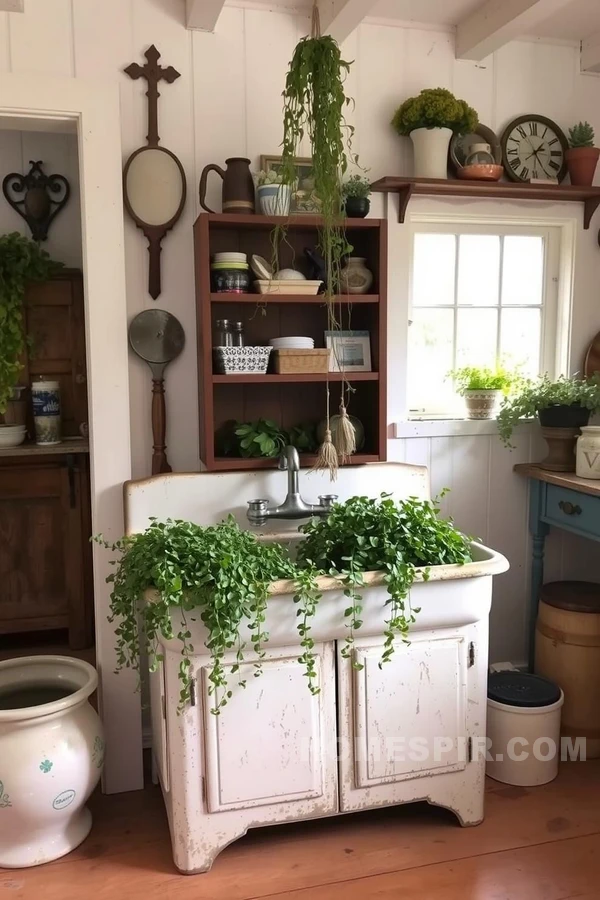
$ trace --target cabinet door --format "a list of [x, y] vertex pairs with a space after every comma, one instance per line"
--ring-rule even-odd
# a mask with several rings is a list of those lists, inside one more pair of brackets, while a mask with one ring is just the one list
[[209, 812], [246, 809], [274, 804], [305, 801], [303, 814], [308, 816], [336, 811], [337, 767], [335, 733], [335, 665], [333, 644], [315, 645], [316, 665], [321, 692], [313, 696], [309, 691], [303, 667], [298, 663], [301, 647], [291, 647], [268, 651], [262, 663], [262, 674], [256, 679], [254, 664], [241, 665], [240, 677], [246, 680], [246, 689], [232, 684], [233, 695], [219, 715], [211, 714], [212, 698], [208, 696], [208, 666], [201, 668], [205, 727], [207, 805]]
[[398, 643], [392, 659], [380, 667], [382, 642], [357, 641], [354, 654], [362, 669], [353, 669], [349, 660], [338, 657], [340, 684], [341, 791], [343, 809], [359, 808], [366, 792], [374, 805], [384, 802], [401, 802], [403, 795], [402, 783], [465, 769], [467, 763], [466, 686], [466, 642], [462, 636], [433, 638], [429, 636], [415, 638], [409, 646]]

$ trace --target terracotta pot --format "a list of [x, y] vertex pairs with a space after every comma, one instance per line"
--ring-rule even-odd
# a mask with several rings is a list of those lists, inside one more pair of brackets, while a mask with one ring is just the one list
[[566, 160], [572, 186], [592, 186], [598, 159], [600, 155], [600, 149], [595, 147], [581, 147], [579, 148], [572, 148], [566, 151]]
[[250, 170], [250, 160], [245, 158], [228, 158], [226, 162], [226, 170], [215, 164], [207, 165], [202, 172], [199, 187], [199, 197], [201, 206], [208, 212], [216, 212], [206, 205], [206, 191], [208, 174], [213, 171], [220, 175], [223, 181], [222, 192], [222, 213], [237, 214], [251, 214], [255, 212], [255, 191], [254, 184]]

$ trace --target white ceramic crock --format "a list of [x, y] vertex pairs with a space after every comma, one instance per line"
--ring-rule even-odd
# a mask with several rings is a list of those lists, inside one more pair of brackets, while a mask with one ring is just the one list
[[263, 215], [274, 215], [287, 216], [290, 210], [291, 196], [291, 189], [290, 185], [274, 184], [258, 185], [257, 191], [260, 208]]
[[87, 700], [97, 687], [97, 672], [84, 661], [56, 656], [38, 656], [0, 662], [0, 867], [15, 868], [38, 865], [59, 858], [77, 847], [88, 836], [92, 821], [90, 812], [84, 805], [100, 778], [104, 759], [104, 736], [99, 716]]
[[413, 130], [410, 134], [414, 149], [414, 177], [437, 178], [446, 179], [448, 166], [448, 149], [450, 140], [452, 136], [452, 130], [448, 128], [421, 128]]
[[600, 478], [600, 426], [583, 426], [581, 429], [581, 436], [577, 439], [576, 462], [576, 475], [581, 478], [599, 480]]

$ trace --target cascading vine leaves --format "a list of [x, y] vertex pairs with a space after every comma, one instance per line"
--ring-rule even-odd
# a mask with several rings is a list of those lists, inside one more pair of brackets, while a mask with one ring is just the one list
[[[260, 543], [252, 533], [240, 529], [232, 516], [220, 525], [205, 527], [181, 520], [152, 521], [146, 531], [107, 545], [99, 536], [95, 540], [120, 554], [115, 572], [106, 579], [112, 584], [110, 621], [116, 623], [118, 668], [131, 667], [139, 672], [140, 646], [144, 647], [152, 672], [163, 658], [160, 648], [161, 638], [180, 640], [180, 710], [190, 699], [192, 642], [190, 623], [199, 617], [209, 633], [205, 645], [210, 654], [209, 693], [214, 699], [213, 712], [217, 715], [231, 697], [230, 677], [237, 675], [237, 684], [245, 686], [242, 668], [246, 646], [243, 635], [248, 631], [255, 676], [259, 675], [268, 635], [264, 628], [271, 581], [290, 578], [295, 584], [294, 600], [297, 625], [302, 651], [298, 661], [304, 667], [310, 692], [319, 692], [311, 624], [322, 598], [317, 579], [321, 574], [338, 576], [351, 603], [344, 613], [349, 632], [342, 653], [350, 658], [355, 634], [361, 626], [363, 572], [382, 570], [389, 595], [382, 663], [391, 659], [397, 639], [405, 640], [418, 611], [405, 605], [418, 568], [453, 563], [462, 564], [471, 560], [469, 541], [447, 520], [440, 520], [436, 504], [411, 498], [397, 503], [386, 494], [377, 500], [358, 496], [335, 506], [325, 519], [313, 519], [299, 529], [304, 533], [295, 563], [278, 543]], [[156, 594], [150, 601], [144, 594], [152, 588]], [[236, 662], [224, 662], [228, 654], [233, 654]]]
[[25, 291], [28, 282], [45, 280], [55, 271], [61, 268], [62, 264], [52, 260], [46, 251], [42, 250], [37, 243], [16, 232], [0, 235], [0, 415], [6, 411], [6, 405], [17, 382], [22, 367], [21, 357], [26, 345], [22, 310]]

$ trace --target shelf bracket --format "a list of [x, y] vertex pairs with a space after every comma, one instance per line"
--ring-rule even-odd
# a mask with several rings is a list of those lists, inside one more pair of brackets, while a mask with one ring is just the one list
[[407, 184], [398, 190], [399, 206], [399, 223], [403, 224], [405, 220], [406, 209], [413, 192], [414, 184]]
[[600, 195], [587, 198], [584, 202], [584, 215], [583, 224], [584, 230], [588, 230], [593, 216], [600, 202]]

